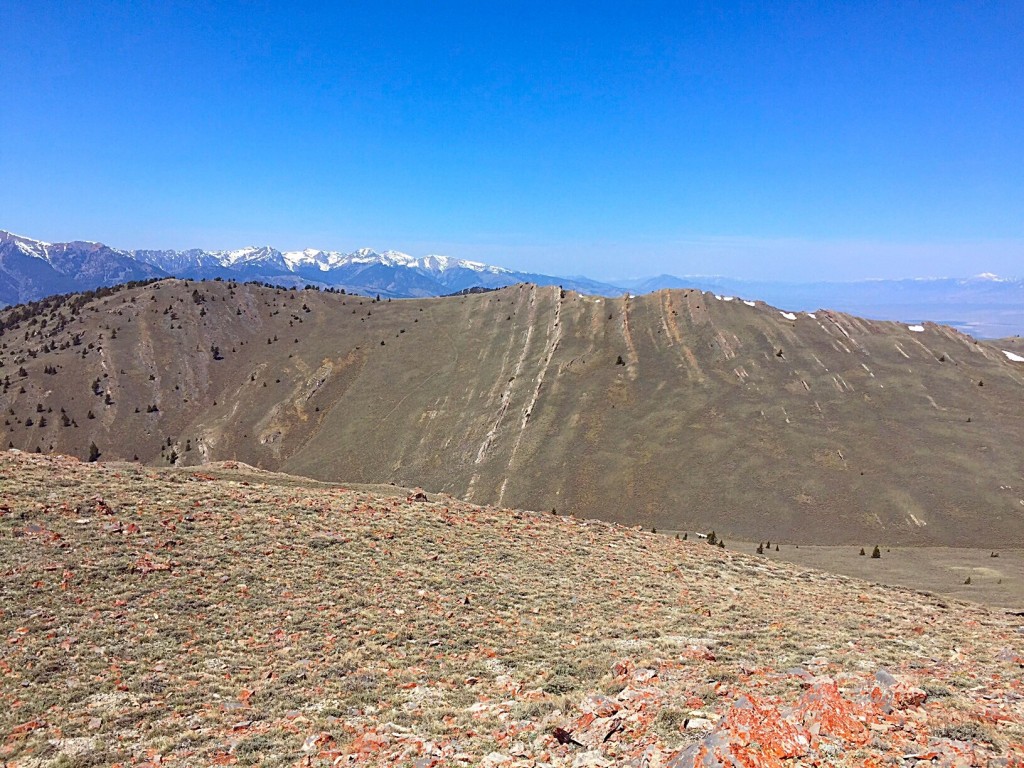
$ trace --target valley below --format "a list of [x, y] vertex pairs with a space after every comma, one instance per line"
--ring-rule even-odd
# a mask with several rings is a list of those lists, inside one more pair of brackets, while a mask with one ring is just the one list
[[[992, 605], [1018, 611], [1024, 611], [1024, 548], [995, 550], [949, 547], [900, 547], [882, 548], [878, 559], [871, 558], [872, 545], [863, 546], [864, 556], [856, 546], [778, 545], [773, 543], [771, 549], [764, 550], [764, 556], [770, 559], [844, 575], [883, 585], [908, 588]], [[727, 542], [729, 549], [754, 553], [761, 542], [735, 542]]]

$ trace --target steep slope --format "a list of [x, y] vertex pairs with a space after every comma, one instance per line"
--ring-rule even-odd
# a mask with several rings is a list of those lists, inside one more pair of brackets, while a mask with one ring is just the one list
[[689, 290], [667, 291], [634, 298], [603, 299], [529, 285], [458, 298], [385, 302], [317, 291], [286, 291], [226, 282], [163, 281], [91, 299], [7, 311], [0, 348], [4, 445], [87, 456], [92, 441], [105, 458], [194, 464], [224, 458], [323, 479], [417, 485], [479, 502], [574, 513], [664, 529], [715, 530], [728, 537], [824, 543], [946, 544], [984, 547], [1024, 545], [1024, 420], [1019, 407], [1024, 391], [1024, 364], [949, 328], [866, 321], [839, 313], [794, 314]]
[[11, 766], [124, 765], [429, 766], [660, 766], [664, 768], [927, 765], [1020, 766], [1024, 758], [1024, 685], [1021, 616], [785, 565], [602, 522], [473, 506], [442, 496], [388, 495], [239, 468], [157, 469], [0, 452], [0, 590], [0, 760]]

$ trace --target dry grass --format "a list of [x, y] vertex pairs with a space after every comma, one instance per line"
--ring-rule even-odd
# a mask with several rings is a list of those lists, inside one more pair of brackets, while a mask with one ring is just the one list
[[[131, 764], [156, 759], [179, 765], [224, 763], [290, 765], [304, 759], [325, 765], [349, 751], [368, 763], [407, 764], [430, 748], [475, 764], [490, 752], [521, 752], [540, 762], [572, 764], [574, 747], [555, 743], [552, 728], [572, 724], [585, 697], [599, 692], [627, 702], [639, 690], [649, 702], [630, 726], [599, 748], [613, 762], [648, 744], [670, 749], [695, 737], [679, 731], [679, 718], [701, 709], [714, 719], [744, 690], [791, 702], [801, 691], [801, 678], [786, 671], [798, 666], [851, 687], [869, 680], [880, 667], [931, 689], [927, 718], [917, 725], [930, 733], [960, 733], [975, 722], [986, 740], [1012, 750], [1022, 723], [1020, 665], [1000, 652], [1022, 647], [1021, 620], [980, 606], [936, 599], [596, 521], [474, 506], [441, 495], [424, 502], [242, 469], [153, 469], [131, 464], [94, 464], [8, 452], [0, 454], [0, 586], [2, 593], [0, 668], [0, 757], [17, 766]], [[366, 751], [367, 733], [387, 738], [387, 747]], [[612, 670], [622, 660], [638, 674]]]

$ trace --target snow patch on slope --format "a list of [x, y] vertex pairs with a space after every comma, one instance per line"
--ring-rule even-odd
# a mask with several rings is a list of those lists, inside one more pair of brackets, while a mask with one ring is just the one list
[[0, 243], [5, 242], [11, 242], [23, 253], [28, 256], [41, 259], [48, 262], [50, 261], [48, 249], [53, 244], [0, 230]]

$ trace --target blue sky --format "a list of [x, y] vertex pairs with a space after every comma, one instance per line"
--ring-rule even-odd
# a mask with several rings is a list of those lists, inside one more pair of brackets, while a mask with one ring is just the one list
[[247, 244], [351, 250], [363, 246], [473, 258], [520, 269], [607, 278], [663, 273], [789, 279], [964, 275], [987, 271], [1024, 277], [1024, 3], [720, 3], [280, 3], [0, 0], [0, 227], [47, 240], [91, 239], [126, 248], [236, 247]]

